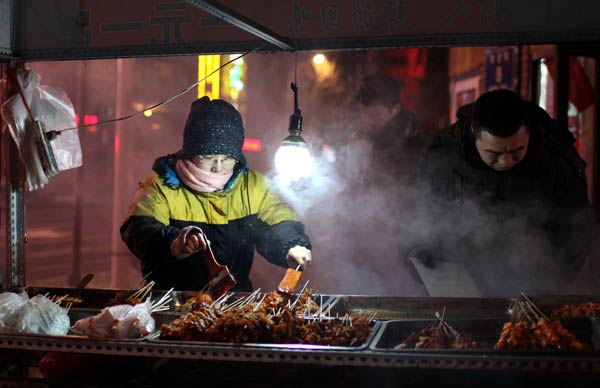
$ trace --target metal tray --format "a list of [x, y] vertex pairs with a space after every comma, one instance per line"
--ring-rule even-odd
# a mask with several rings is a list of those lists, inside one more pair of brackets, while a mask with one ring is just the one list
[[212, 346], [216, 345], [229, 347], [244, 348], [250, 347], [255, 348], [268, 348], [291, 349], [318, 350], [330, 350], [349, 351], [366, 350], [378, 332], [381, 326], [381, 322], [374, 320], [371, 326], [372, 328], [371, 332], [363, 344], [356, 346], [336, 346], [290, 343], [237, 343], [227, 342], [205, 341], [190, 341], [168, 340], [160, 339], [160, 328], [162, 324], [167, 324], [183, 315], [179, 313], [156, 313], [154, 316], [157, 328], [157, 332], [153, 333], [149, 336], [148, 341], [157, 343], [168, 344], [176, 344]]
[[507, 320], [503, 319], [453, 320], [445, 320], [449, 325], [460, 333], [468, 334], [475, 340], [485, 345], [479, 348], [459, 349], [418, 349], [413, 348], [399, 349], [393, 349], [403, 341], [413, 332], [418, 332], [434, 320], [416, 320], [412, 321], [396, 320], [384, 322], [370, 345], [370, 350], [398, 352], [440, 352], [445, 353], [450, 352], [467, 353], [471, 352], [478, 353], [486, 352], [503, 353], [545, 353], [558, 353], [581, 354], [592, 353], [596, 355], [600, 348], [600, 326], [595, 318], [579, 318], [577, 319], [561, 319], [562, 324], [581, 341], [591, 346], [589, 350], [542, 350], [494, 349], [494, 345], [499, 338], [503, 325]]
[[332, 310], [332, 314], [371, 314], [376, 312], [376, 319], [383, 320], [402, 320], [433, 319], [436, 312], [440, 313], [446, 308], [445, 318], [450, 319], [476, 319], [495, 318], [502, 319], [509, 318], [509, 307], [512, 299], [502, 298], [447, 298], [415, 297], [394, 297], [339, 295], [336, 305]]

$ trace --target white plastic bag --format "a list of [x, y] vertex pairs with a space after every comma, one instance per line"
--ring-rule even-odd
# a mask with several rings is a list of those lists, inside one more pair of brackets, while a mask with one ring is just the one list
[[107, 307], [102, 310], [100, 314], [78, 320], [74, 325], [73, 330], [91, 337], [110, 338], [138, 338], [149, 334], [155, 330], [155, 322], [151, 315], [151, 303], [149, 298], [143, 303], [137, 304], [133, 306], [125, 304]]
[[61, 307], [43, 295], [36, 295], [27, 302], [20, 311], [17, 323], [14, 332], [21, 333], [55, 335], [65, 335], [69, 332], [70, 320], [67, 309]]
[[[71, 102], [65, 92], [61, 89], [40, 84], [40, 77], [38, 73], [29, 69], [19, 69], [17, 73], [17, 77], [22, 87], [25, 98], [30, 107], [35, 120], [41, 123], [46, 133], [75, 127], [75, 113]], [[17, 93], [0, 106], [0, 110], [11, 135], [16, 144], [26, 169], [28, 187], [30, 191], [43, 187], [50, 180], [44, 171], [33, 131], [33, 126], [27, 110], [19, 93]], [[59, 171], [82, 166], [82, 153], [77, 129], [73, 129], [62, 132], [54, 139], [50, 143]]]
[[20, 311], [28, 301], [27, 293], [19, 294], [9, 292], [5, 292], [0, 295], [0, 332], [5, 333], [13, 333], [16, 325], [18, 317]]
[[59, 335], [66, 335], [69, 329], [70, 321], [68, 314], [68, 310], [61, 307], [43, 295], [37, 295], [30, 299], [26, 293], [17, 294], [9, 292], [0, 294], [0, 332], [7, 333], [21, 333], [36, 334]]

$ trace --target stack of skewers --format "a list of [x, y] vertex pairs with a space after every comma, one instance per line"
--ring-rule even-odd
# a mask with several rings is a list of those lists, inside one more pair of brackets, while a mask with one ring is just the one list
[[192, 311], [160, 327], [160, 338], [166, 340], [211, 341], [234, 343], [290, 343], [339, 346], [357, 346], [365, 342], [371, 332], [374, 315], [351, 316], [347, 314], [342, 317], [331, 315], [331, 303], [323, 303], [322, 296], [320, 304], [316, 302], [307, 281], [297, 296], [291, 295], [300, 277], [290, 268], [276, 291], [266, 294], [261, 294], [260, 289], [245, 297], [229, 302], [234, 294], [228, 293], [213, 301], [209, 295], [202, 293], [183, 304]]
[[587, 345], [575, 337], [572, 333], [567, 330], [559, 320], [553, 321], [548, 317], [526, 296], [522, 294], [524, 301], [516, 301], [512, 309], [513, 320], [504, 324], [499, 338], [495, 346], [496, 349], [522, 349], [545, 350], [549, 349], [568, 350], [581, 350], [586, 349]]

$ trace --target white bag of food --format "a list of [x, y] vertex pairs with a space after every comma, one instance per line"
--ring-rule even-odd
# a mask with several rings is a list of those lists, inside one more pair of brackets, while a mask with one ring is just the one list
[[19, 312], [28, 302], [28, 297], [26, 293], [18, 294], [10, 292], [5, 292], [0, 294], [0, 332], [5, 333], [13, 333], [18, 318]]
[[69, 332], [70, 320], [67, 309], [61, 307], [43, 295], [36, 295], [27, 301], [27, 303], [20, 309], [14, 332], [19, 333], [57, 335], [65, 335]]
[[143, 303], [137, 304], [133, 306], [125, 304], [107, 307], [102, 310], [100, 314], [78, 320], [74, 325], [73, 330], [91, 337], [112, 338], [138, 338], [149, 334], [155, 330], [155, 322], [151, 315], [151, 303], [149, 298]]

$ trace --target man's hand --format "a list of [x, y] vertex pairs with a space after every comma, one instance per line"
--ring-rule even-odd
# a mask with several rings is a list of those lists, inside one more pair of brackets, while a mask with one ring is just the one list
[[193, 226], [187, 226], [181, 230], [178, 236], [171, 244], [170, 251], [178, 259], [182, 259], [191, 255], [200, 250], [206, 250], [210, 242], [207, 240], [205, 235], [200, 228]]
[[289, 267], [291, 268], [295, 268], [299, 266], [304, 270], [305, 270], [312, 260], [311, 251], [305, 247], [301, 246], [293, 246], [288, 252], [286, 259]]

